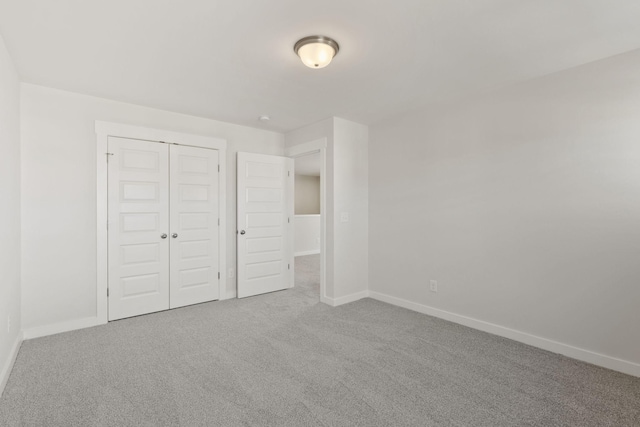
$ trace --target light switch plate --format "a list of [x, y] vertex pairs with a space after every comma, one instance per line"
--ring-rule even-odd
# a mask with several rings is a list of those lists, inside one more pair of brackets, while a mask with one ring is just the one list
[[437, 293], [438, 291], [438, 284], [436, 280], [430, 280], [430, 290]]

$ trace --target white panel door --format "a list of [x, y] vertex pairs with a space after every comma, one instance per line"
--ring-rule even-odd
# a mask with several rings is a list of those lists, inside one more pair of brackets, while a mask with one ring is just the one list
[[239, 152], [237, 168], [237, 216], [238, 232], [237, 237], [238, 259], [237, 273], [238, 281], [238, 297], [240, 298], [289, 288], [293, 286], [293, 159], [283, 157]]
[[169, 202], [168, 145], [121, 138], [109, 137], [108, 143], [110, 155], [108, 161], [108, 256], [109, 260], [108, 283], [108, 305], [109, 321], [167, 309], [169, 305]]
[[170, 308], [174, 308], [219, 299], [219, 225], [219, 195], [218, 150], [172, 145], [170, 149], [170, 207], [171, 256], [170, 269]]

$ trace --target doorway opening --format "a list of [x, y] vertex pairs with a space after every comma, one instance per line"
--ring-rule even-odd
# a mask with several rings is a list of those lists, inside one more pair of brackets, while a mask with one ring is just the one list
[[[314, 223], [316, 227], [319, 221], [319, 232], [308, 232], [303, 236], [296, 228], [294, 242], [294, 258], [295, 262], [294, 275], [295, 287], [299, 283], [306, 288], [317, 302], [318, 294], [321, 302], [330, 304], [332, 300], [327, 297], [327, 260], [330, 254], [327, 245], [327, 215], [328, 210], [327, 195], [327, 141], [326, 137], [289, 147], [285, 150], [285, 154], [294, 160], [295, 173], [300, 175], [315, 176], [316, 185], [319, 181], [319, 199], [316, 203], [319, 207], [319, 213], [315, 217], [308, 217], [307, 222]], [[294, 214], [295, 212], [295, 204], [300, 203], [294, 189]]]
[[320, 300], [321, 243], [322, 203], [321, 192], [321, 155], [320, 151], [304, 154], [294, 159], [294, 257], [295, 261], [294, 277], [295, 287], [307, 297], [314, 300]]

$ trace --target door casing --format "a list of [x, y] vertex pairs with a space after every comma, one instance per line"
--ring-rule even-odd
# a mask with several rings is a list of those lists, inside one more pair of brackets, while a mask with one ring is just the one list
[[220, 299], [225, 299], [226, 293], [227, 262], [226, 258], [227, 228], [226, 203], [226, 156], [227, 142], [223, 139], [150, 128], [103, 121], [95, 121], [95, 130], [97, 137], [96, 162], [97, 172], [96, 190], [97, 198], [96, 229], [97, 247], [96, 310], [97, 324], [106, 324], [108, 320], [108, 302], [107, 298], [108, 276], [108, 238], [107, 234], [108, 206], [107, 182], [108, 176], [107, 164], [108, 150], [108, 140], [109, 136], [204, 148], [215, 149], [219, 151], [220, 164], [219, 187], [219, 209], [220, 227], [219, 244], [220, 280], [219, 285]]

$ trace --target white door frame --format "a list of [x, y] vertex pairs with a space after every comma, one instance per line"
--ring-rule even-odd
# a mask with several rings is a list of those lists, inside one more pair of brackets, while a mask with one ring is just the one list
[[286, 148], [285, 153], [286, 156], [294, 159], [300, 157], [320, 152], [320, 214], [321, 218], [320, 233], [320, 301], [332, 305], [333, 300], [327, 297], [326, 290], [326, 259], [327, 255], [326, 240], [327, 229], [326, 220], [327, 216], [326, 207], [326, 188], [327, 166], [326, 152], [327, 150], [327, 138], [321, 138], [316, 140]]
[[96, 163], [97, 169], [97, 220], [96, 224], [97, 252], [96, 310], [97, 324], [106, 324], [108, 320], [108, 301], [107, 297], [108, 277], [108, 238], [107, 234], [108, 208], [107, 182], [108, 176], [107, 162], [108, 140], [110, 136], [183, 145], [204, 148], [215, 149], [219, 151], [220, 172], [219, 177], [219, 216], [220, 220], [219, 243], [220, 280], [219, 284], [221, 300], [226, 293], [226, 273], [227, 269], [226, 254], [226, 154], [227, 141], [223, 139], [122, 124], [102, 121], [95, 121], [95, 130], [97, 137]]

